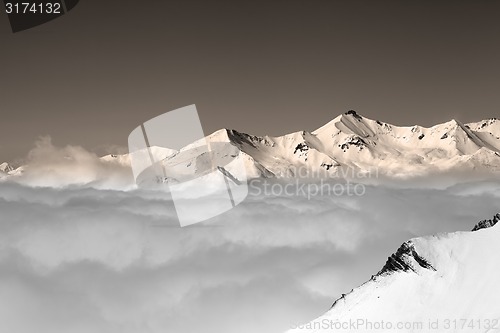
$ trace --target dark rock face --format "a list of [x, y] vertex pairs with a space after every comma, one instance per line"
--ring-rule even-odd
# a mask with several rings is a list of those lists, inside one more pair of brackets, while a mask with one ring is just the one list
[[357, 111], [351, 110], [348, 111], [344, 114], [348, 115], [352, 115], [354, 117], [359, 121], [363, 120], [362, 119], [362, 115], [361, 117], [360, 115], [355, 112]]
[[496, 214], [491, 220], [484, 220], [478, 223], [472, 230], [472, 231], [476, 231], [492, 227], [497, 224], [500, 220], [500, 214]]
[[354, 146], [359, 148], [359, 150], [362, 150], [367, 144], [363, 139], [357, 136], [350, 138], [349, 140], [338, 146], [345, 152], [350, 146]]
[[228, 130], [227, 133], [230, 139], [234, 142], [240, 145], [247, 144], [255, 148], [257, 148], [255, 142], [260, 141], [258, 140], [262, 138], [255, 137], [242, 133], [238, 132], [235, 130]]
[[322, 163], [321, 166], [322, 167], [328, 171], [329, 169], [333, 167], [333, 164], [330, 164]]
[[294, 153], [295, 155], [298, 151], [301, 152], [307, 152], [309, 149], [308, 145], [304, 142], [305, 143], [299, 143], [295, 148]]
[[274, 143], [262, 137], [260, 137], [239, 132], [235, 130], [226, 130], [228, 136], [230, 140], [240, 146], [244, 144], [250, 145], [254, 148], [258, 148], [257, 143], [261, 143], [265, 145], [270, 147], [274, 146]]
[[482, 129], [486, 127], [487, 126], [494, 124], [498, 119], [496, 118], [491, 118], [481, 124], [480, 128]]
[[382, 269], [377, 275], [377, 276], [389, 274], [393, 272], [402, 271], [411, 271], [415, 272], [415, 268], [412, 262], [413, 260], [421, 267], [425, 269], [435, 270], [435, 268], [424, 258], [419, 255], [416, 250], [412, 242], [408, 241], [403, 244], [393, 255], [389, 257], [385, 265]]

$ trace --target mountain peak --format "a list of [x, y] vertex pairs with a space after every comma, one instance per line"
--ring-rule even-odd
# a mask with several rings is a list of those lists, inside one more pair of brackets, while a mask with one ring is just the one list
[[392, 272], [403, 271], [407, 272], [410, 271], [416, 272], [418, 266], [425, 269], [430, 269], [435, 271], [435, 269], [425, 258], [418, 254], [412, 241], [407, 241], [391, 256], [388, 259], [385, 265], [382, 269], [377, 275], [378, 276], [389, 274]]
[[491, 131], [494, 127], [499, 128], [500, 126], [500, 122], [498, 118], [488, 118], [490, 119], [481, 120], [483, 121], [468, 124], [468, 125], [472, 130], [479, 131]]
[[352, 116], [357, 119], [361, 121], [363, 118], [362, 116], [357, 113], [357, 112], [353, 110], [350, 110], [346, 112], [345, 111], [344, 115]]
[[14, 169], [9, 163], [5, 162], [0, 164], [0, 171], [6, 173], [13, 171]]

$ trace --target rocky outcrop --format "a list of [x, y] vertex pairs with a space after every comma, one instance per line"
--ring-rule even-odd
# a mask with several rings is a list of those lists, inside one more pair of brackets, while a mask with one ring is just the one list
[[472, 230], [472, 231], [476, 231], [492, 227], [497, 224], [500, 220], [500, 213], [494, 216], [493, 219], [488, 220], [484, 220], [478, 223]]
[[389, 257], [385, 265], [382, 269], [377, 275], [378, 276], [389, 274], [393, 272], [402, 271], [411, 271], [416, 272], [417, 266], [422, 267], [420, 268], [435, 270], [435, 268], [424, 258], [418, 254], [412, 242], [408, 241], [403, 244], [394, 254]]

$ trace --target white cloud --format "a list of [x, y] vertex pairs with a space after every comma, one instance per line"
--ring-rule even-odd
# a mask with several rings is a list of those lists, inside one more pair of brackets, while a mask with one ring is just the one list
[[[383, 266], [386, 258], [404, 241], [411, 237], [438, 232], [471, 229], [477, 219], [489, 217], [498, 209], [498, 192], [483, 184], [469, 184], [442, 190], [369, 187], [363, 197], [325, 197], [306, 200], [302, 197], [267, 197], [250, 195], [243, 204], [205, 224], [179, 229], [172, 203], [164, 194], [156, 192], [103, 190], [85, 187], [57, 188], [36, 188], [3, 182], [0, 186], [0, 331], [12, 333], [134, 332], [218, 332], [275, 332], [287, 329], [293, 323], [307, 321], [327, 310], [335, 298], [366, 280]], [[77, 161], [94, 165], [93, 158], [78, 157]], [[79, 157], [79, 151], [69, 150]]]
[[25, 160], [25, 164], [23, 173], [13, 179], [13, 181], [32, 186], [64, 187], [74, 185], [84, 185], [99, 188], [112, 188], [117, 189], [130, 188], [133, 184], [132, 174], [130, 167], [122, 165], [117, 162], [101, 160], [96, 154], [90, 152], [79, 146], [75, 146], [55, 147], [52, 143], [50, 137], [42, 137], [35, 144], [35, 146], [28, 154]]

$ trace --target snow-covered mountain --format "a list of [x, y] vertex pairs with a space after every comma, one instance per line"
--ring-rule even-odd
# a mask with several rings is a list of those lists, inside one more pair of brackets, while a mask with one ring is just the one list
[[13, 166], [6, 162], [0, 164], [0, 179], [6, 177], [18, 174], [21, 172], [22, 168], [14, 168]]
[[373, 276], [368, 282], [337, 299], [330, 310], [326, 314], [311, 322], [292, 329], [289, 333], [320, 332], [373, 332], [377, 331], [414, 332], [500, 332], [500, 263], [497, 256], [500, 251], [500, 226], [496, 224], [500, 219], [499, 213], [493, 219], [480, 222], [471, 232], [460, 232], [413, 239], [405, 243], [392, 255], [379, 273]]
[[0, 164], [0, 172], [7, 173], [8, 173], [14, 170], [14, 168], [8, 163], [5, 162]]
[[[232, 130], [222, 129], [180, 150], [191, 150], [205, 142], [209, 144], [220, 142], [227, 143], [238, 148], [238, 154], [236, 158], [241, 160], [249, 177], [303, 177], [318, 176], [322, 177], [341, 176], [357, 178], [373, 175], [391, 178], [406, 179], [416, 178], [420, 176], [459, 171], [467, 172], [474, 171], [475, 175], [500, 172], [500, 120], [490, 119], [476, 123], [466, 124], [454, 120], [428, 128], [420, 126], [400, 127], [366, 118], [352, 111], [339, 116], [313, 132], [301, 131], [277, 137], [251, 135]], [[212, 152], [216, 159], [228, 156], [227, 145], [218, 145]], [[200, 154], [187, 160], [183, 158], [186, 167], [193, 166], [193, 173], [197, 172], [194, 162], [202, 158]], [[165, 165], [179, 164], [175, 154], [164, 160]]]
[[[420, 126], [400, 127], [363, 117], [354, 111], [348, 111], [313, 132], [301, 131], [277, 137], [251, 135], [228, 129], [222, 129], [177, 151], [165, 148], [152, 147], [151, 151], [156, 161], [161, 161], [168, 175], [163, 181], [170, 181], [180, 175], [186, 176], [204, 172], [207, 166], [207, 156], [211, 155], [210, 168], [223, 167], [228, 160], [235, 159], [239, 162], [234, 165], [244, 166], [247, 178], [264, 177], [286, 178], [291, 177], [329, 177], [356, 178], [377, 177], [389, 179], [411, 179], [429, 175], [449, 175], [454, 173], [474, 178], [500, 173], [500, 121], [494, 118], [476, 123], [465, 124], [454, 120], [428, 128]], [[127, 166], [133, 162], [129, 154], [123, 155], [108, 155], [101, 158], [102, 162]], [[207, 143], [210, 148], [207, 155]]]

